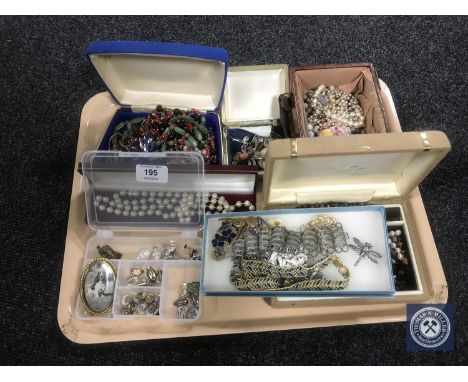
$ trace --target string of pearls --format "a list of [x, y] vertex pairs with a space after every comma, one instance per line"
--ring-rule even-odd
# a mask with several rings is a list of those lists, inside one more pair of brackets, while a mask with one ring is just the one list
[[357, 99], [352, 95], [332, 86], [321, 85], [315, 90], [309, 90], [304, 97], [304, 105], [307, 117], [307, 128], [310, 136], [321, 135], [347, 135], [360, 132], [360, 128], [364, 127], [364, 123], [365, 119], [360, 105]]
[[210, 214], [211, 213], [223, 213], [234, 212], [236, 208], [247, 207], [251, 211], [255, 210], [255, 206], [248, 200], [243, 201], [237, 201], [232, 205], [226, 200], [224, 196], [219, 196], [215, 193], [208, 193], [206, 200], [206, 213]]
[[198, 211], [199, 206], [202, 197], [201, 193], [150, 191], [123, 191], [113, 193], [111, 197], [104, 194], [96, 194], [94, 202], [94, 207], [100, 212], [114, 215], [135, 218], [143, 218], [146, 216], [155, 216], [160, 217], [164, 220], [176, 219], [182, 223], [190, 223], [193, 217]]

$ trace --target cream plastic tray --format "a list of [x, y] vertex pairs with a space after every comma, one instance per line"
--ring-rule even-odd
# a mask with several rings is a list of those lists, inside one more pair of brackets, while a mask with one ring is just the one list
[[[270, 300], [257, 297], [207, 297], [201, 302], [202, 314], [199, 320], [191, 324], [184, 325], [143, 317], [131, 320], [85, 320], [77, 316], [75, 311], [76, 301], [79, 290], [79, 280], [86, 251], [87, 241], [96, 234], [85, 222], [86, 210], [82, 177], [76, 170], [74, 175], [57, 317], [60, 329], [69, 340], [80, 343], [94, 343], [193, 336], [295, 329], [316, 327], [402, 321], [406, 320], [406, 303], [445, 303], [447, 299], [447, 287], [445, 278], [420, 194], [417, 188], [402, 203], [424, 293], [417, 295], [406, 295], [388, 299], [337, 299], [316, 301], [312, 306], [297, 306], [284, 309], [273, 307]], [[118, 106], [108, 93], [100, 93], [89, 100], [83, 109], [75, 165], [77, 169], [82, 152], [96, 148]], [[391, 133], [401, 131], [390, 93], [385, 84], [381, 82], [384, 98], [384, 103], [389, 120]], [[129, 236], [128, 232], [120, 232], [114, 236]], [[136, 231], [132, 236], [148, 237], [148, 233], [139, 235]], [[257, 204], [261, 205], [261, 193], [257, 194]]]

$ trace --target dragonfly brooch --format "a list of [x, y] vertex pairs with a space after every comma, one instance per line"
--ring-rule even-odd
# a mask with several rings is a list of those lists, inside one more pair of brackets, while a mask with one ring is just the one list
[[350, 244], [349, 247], [358, 253], [359, 253], [359, 257], [354, 266], [358, 266], [358, 265], [363, 258], [367, 258], [373, 262], [377, 264], [377, 259], [382, 257], [380, 254], [372, 250], [372, 246], [370, 243], [366, 242], [363, 244], [359, 239], [355, 238], [353, 238], [354, 241], [357, 245], [358, 246]]

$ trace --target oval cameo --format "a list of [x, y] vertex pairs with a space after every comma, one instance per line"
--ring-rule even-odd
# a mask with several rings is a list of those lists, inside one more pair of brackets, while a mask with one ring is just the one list
[[82, 272], [80, 286], [80, 294], [83, 304], [88, 311], [93, 314], [100, 314], [108, 312], [112, 308], [116, 275], [116, 271], [113, 263], [106, 259], [100, 258], [88, 264]]

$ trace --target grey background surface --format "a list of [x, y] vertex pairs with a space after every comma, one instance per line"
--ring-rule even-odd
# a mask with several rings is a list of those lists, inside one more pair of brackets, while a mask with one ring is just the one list
[[[466, 364], [467, 354], [466, 301], [467, 257], [466, 203], [467, 199], [467, 55], [468, 19], [463, 17], [184, 17], [149, 16], [145, 17], [0, 17], [0, 52], [1, 167], [0, 180], [1, 190], [0, 323], [0, 363], [9, 364], [356, 364]], [[446, 353], [410, 353], [405, 350], [405, 323], [330, 328], [85, 346], [70, 343], [60, 332], [56, 317], [75, 155], [81, 109], [87, 100], [105, 88], [84, 56], [89, 41], [106, 39], [173, 41], [224, 47], [230, 52], [230, 65], [281, 63], [296, 65], [372, 61], [392, 92], [403, 129], [409, 131], [437, 129], [447, 133], [454, 149], [420, 187], [449, 286], [449, 302], [455, 304], [456, 314], [455, 333], [456, 351]]]

